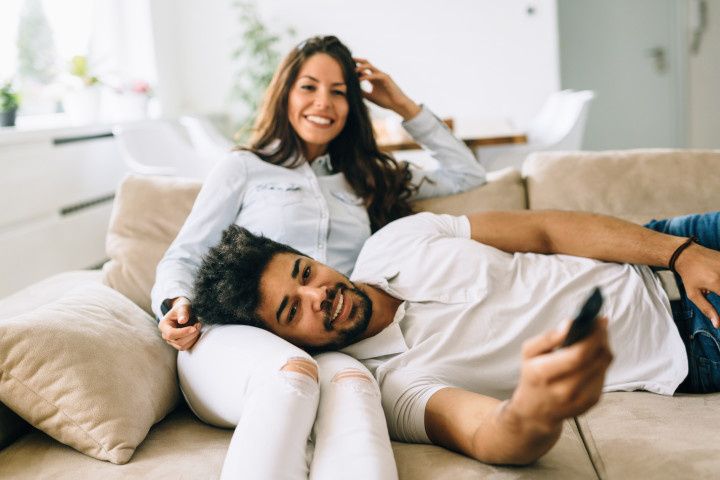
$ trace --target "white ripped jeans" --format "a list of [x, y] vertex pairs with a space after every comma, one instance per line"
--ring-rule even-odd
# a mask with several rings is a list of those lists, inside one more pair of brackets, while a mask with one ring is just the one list
[[367, 369], [355, 359], [338, 352], [325, 353], [314, 357], [269, 332], [255, 327], [229, 325], [206, 327], [193, 349], [178, 354], [178, 371], [181, 389], [190, 407], [202, 421], [218, 427], [235, 428], [222, 469], [221, 479], [397, 479], [397, 471], [376, 382]]

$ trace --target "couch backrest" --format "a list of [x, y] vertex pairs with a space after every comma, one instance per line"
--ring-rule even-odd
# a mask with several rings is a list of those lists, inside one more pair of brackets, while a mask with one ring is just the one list
[[201, 186], [201, 181], [171, 177], [129, 175], [123, 181], [117, 191], [106, 239], [106, 252], [110, 260], [103, 266], [104, 282], [129, 298], [147, 312], [151, 314], [150, 291], [154, 282], [156, 266], [169, 246], [176, 236], [190, 211]]
[[643, 149], [635, 150], [592, 152], [539, 152], [530, 156], [523, 167], [527, 191], [529, 209], [547, 209], [577, 210], [608, 214], [639, 223], [644, 223], [653, 218], [664, 218], [678, 215], [716, 210], [720, 209], [720, 151]]

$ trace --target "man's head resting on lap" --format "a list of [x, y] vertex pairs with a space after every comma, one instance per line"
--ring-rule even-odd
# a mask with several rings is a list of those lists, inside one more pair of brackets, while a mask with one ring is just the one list
[[300, 347], [313, 352], [339, 349], [361, 339], [368, 327], [372, 314], [372, 303], [367, 294], [342, 274], [288, 246], [254, 234], [239, 226], [231, 225], [223, 234], [220, 243], [211, 249], [204, 258], [195, 280], [193, 308], [196, 315], [206, 324], [237, 324], [254, 326], [266, 329]]

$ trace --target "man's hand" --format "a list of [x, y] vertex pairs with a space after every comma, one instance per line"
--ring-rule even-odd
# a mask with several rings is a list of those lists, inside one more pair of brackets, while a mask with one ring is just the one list
[[191, 320], [191, 305], [189, 300], [184, 297], [178, 297], [173, 300], [172, 307], [161, 320], [157, 326], [162, 333], [162, 338], [169, 344], [180, 351], [190, 349], [195, 343], [199, 337], [201, 329], [200, 322], [190, 326], [183, 326]]
[[720, 296], [720, 252], [693, 243], [679, 255], [675, 264], [675, 269], [681, 277], [688, 297], [713, 324], [716, 328], [720, 328], [720, 319], [717, 312], [710, 302], [705, 298], [710, 291]]
[[510, 422], [516, 422], [522, 430], [534, 431], [541, 435], [561, 431], [563, 420], [583, 413], [597, 403], [601, 395], [606, 371], [613, 359], [608, 342], [606, 318], [598, 318], [595, 330], [584, 340], [565, 348], [559, 348], [565, 337], [569, 328], [569, 323], [564, 328], [546, 333], [526, 341], [523, 346], [523, 359], [520, 380], [518, 385], [503, 413]]
[[378, 106], [392, 110], [402, 116], [404, 120], [409, 120], [419, 113], [421, 108], [405, 94], [389, 75], [373, 66], [367, 59], [361, 58], [354, 58], [357, 65], [356, 69], [360, 81], [369, 81], [372, 86], [372, 92], [367, 92], [363, 91], [363, 96]]
[[612, 359], [607, 338], [607, 319], [601, 318], [591, 336], [568, 347], [558, 349], [567, 334], [570, 323], [564, 328], [535, 337], [524, 343], [520, 381], [510, 400], [505, 402], [489, 397], [457, 388], [444, 388], [432, 395], [426, 405], [425, 420], [427, 434], [433, 443], [458, 451], [484, 462], [499, 464], [529, 464], [541, 457], [555, 444], [561, 434], [563, 419], [583, 413], [596, 403], [600, 397], [606, 371]]

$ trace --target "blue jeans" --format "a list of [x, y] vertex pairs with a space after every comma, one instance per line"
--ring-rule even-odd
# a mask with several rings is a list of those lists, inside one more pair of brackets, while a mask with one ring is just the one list
[[[671, 302], [673, 316], [687, 351], [689, 366], [688, 376], [678, 388], [678, 392], [695, 393], [706, 393], [720, 391], [720, 330], [716, 329], [705, 315], [688, 299], [680, 277], [675, 275], [682, 298]], [[720, 251], [720, 211], [704, 214], [688, 215], [662, 220], [653, 220], [644, 226], [656, 231], [683, 237], [696, 236], [700, 245]], [[720, 297], [714, 293], [709, 293], [706, 298], [719, 313], [720, 311]]]

